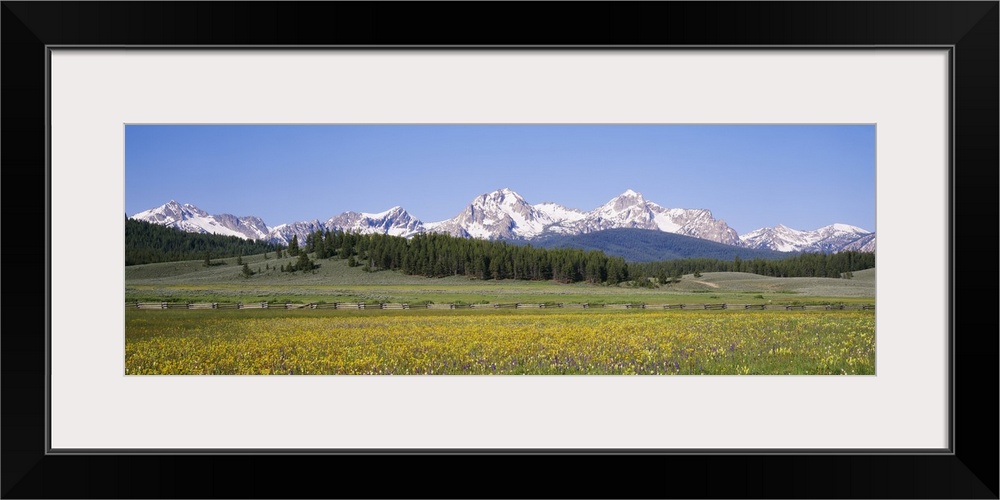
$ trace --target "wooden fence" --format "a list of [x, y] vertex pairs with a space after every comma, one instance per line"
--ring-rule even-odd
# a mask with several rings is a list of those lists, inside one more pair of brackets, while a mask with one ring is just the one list
[[360, 302], [310, 303], [286, 303], [250, 302], [225, 303], [130, 302], [125, 307], [147, 310], [183, 309], [194, 310], [223, 309], [267, 309], [271, 308], [296, 309], [319, 309], [362, 310], [366, 309], [391, 310], [426, 309], [442, 310], [465, 309], [499, 309], [503, 308], [524, 309], [558, 308], [577, 309], [588, 308], [657, 310], [668, 309], [697, 310], [875, 310], [875, 304], [846, 305], [842, 304], [828, 305], [776, 304], [736, 304], [716, 303], [694, 304], [652, 304], [634, 303], [612, 304], [566, 303], [553, 304], [537, 303], [440, 304], [377, 303], [369, 304]]

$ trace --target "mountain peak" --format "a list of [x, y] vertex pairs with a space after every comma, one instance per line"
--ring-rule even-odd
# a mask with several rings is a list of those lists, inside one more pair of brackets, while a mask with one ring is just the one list
[[841, 223], [835, 223], [820, 229], [829, 229], [844, 232], [856, 233], [861, 234], [866, 234], [870, 232], [862, 228], [855, 226], [847, 224]]
[[486, 199], [494, 199], [502, 201], [509, 197], [513, 198], [514, 200], [523, 201], [523, 197], [514, 191], [510, 189], [505, 187], [483, 195], [482, 194], [481, 198]]
[[609, 211], [618, 212], [633, 207], [645, 206], [646, 202], [640, 193], [629, 189], [610, 200], [602, 207], [597, 210], [604, 212]]
[[[348, 211], [332, 217], [322, 224], [322, 229], [344, 231], [362, 234], [385, 234], [396, 236], [408, 237], [424, 231], [422, 222], [414, 218], [399, 205], [378, 213], [355, 212]], [[296, 227], [282, 228], [282, 237], [286, 240], [290, 239], [292, 234], [298, 234], [301, 240], [302, 235], [316, 230], [310, 224], [304, 223]]]
[[642, 194], [631, 189], [628, 189], [608, 202], [618, 205], [626, 204], [631, 205], [642, 204], [646, 202]]
[[256, 240], [266, 239], [269, 231], [268, 226], [260, 218], [252, 216], [238, 217], [228, 214], [211, 215], [196, 206], [186, 203], [182, 205], [173, 199], [159, 207], [135, 214], [131, 218], [175, 228], [186, 232], [218, 234]]
[[373, 214], [360, 214], [362, 215], [371, 217], [375, 218], [379, 218], [386, 217], [390, 215], [401, 215], [407, 212], [400, 206], [396, 205], [382, 212], [377, 213]]

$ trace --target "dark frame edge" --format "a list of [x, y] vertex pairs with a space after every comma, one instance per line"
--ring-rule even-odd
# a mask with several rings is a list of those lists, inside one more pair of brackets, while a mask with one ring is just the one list
[[[968, 260], [958, 260], [959, 255], [976, 256], [972, 241], [967, 241], [962, 254], [958, 253], [957, 226], [990, 214], [997, 215], [997, 179], [1000, 154], [998, 150], [1000, 99], [1000, 2], [968, 2], [989, 7], [956, 41], [952, 65], [953, 110], [950, 117], [953, 134], [951, 157], [953, 170], [949, 178], [951, 195], [949, 238], [950, 296], [952, 333], [949, 337], [949, 347], [953, 353], [952, 359], [962, 355], [967, 363], [955, 365], [951, 371], [952, 432], [957, 469], [964, 469], [978, 481], [979, 498], [1000, 498], [1000, 459], [997, 452], [998, 427], [959, 427], [958, 423], [971, 421], [976, 414], [985, 422], [996, 422], [999, 415], [996, 399], [982, 398], [982, 386], [972, 387], [972, 380], [996, 382], [997, 336], [987, 340], [974, 336], [978, 328], [997, 331], [997, 318], [976, 317], [966, 306], [964, 316], [959, 316], [956, 310], [961, 283], [965, 298], [975, 293], [997, 298], [997, 289], [962, 279], [971, 266]], [[972, 187], [974, 195], [959, 199], [955, 196], [960, 186], [966, 194]], [[977, 364], [968, 361], [986, 361], [982, 351], [989, 351], [992, 356], [987, 363]], [[959, 324], [966, 329], [966, 338], [958, 339]], [[994, 256], [991, 276], [996, 274], [997, 268]]]
[[45, 438], [44, 447], [46, 455], [52, 452], [51, 405], [52, 386], [51, 381], [51, 338], [52, 316], [51, 310], [52, 292], [51, 257], [52, 200], [51, 191], [51, 160], [52, 156], [51, 123], [51, 68], [52, 50], [45, 46], [45, 123], [45, 208], [45, 244], [46, 254], [45, 287], [45, 388]]
[[[933, 462], [934, 471], [939, 474], [951, 474], [956, 483], [961, 482], [961, 485], [955, 485], [951, 493], [960, 498], [997, 498], [996, 468], [996, 439], [987, 439], [988, 444], [981, 444], [977, 446], [972, 441], [976, 439], [971, 433], [959, 432], [956, 426], [956, 422], [963, 422], [968, 423], [968, 417], [964, 420], [957, 420], [957, 417], [983, 411], [986, 417], [996, 417], [997, 408], [994, 400], [976, 403], [969, 403], [972, 390], [967, 387], [968, 391], [963, 397], [955, 398], [956, 392], [961, 392], [960, 388], [956, 386], [956, 381], [966, 381], [978, 375], [994, 376], [996, 372], [985, 369], [995, 367], [995, 364], [977, 370], [971, 369], [964, 371], [962, 366], [952, 366], [949, 383], [951, 390], [949, 400], [952, 409], [950, 417], [948, 453], [942, 453], [949, 456], [938, 455], [927, 460], [918, 461], [926, 467], [931, 467]], [[958, 288], [955, 276], [956, 271], [962, 267], [956, 259], [955, 223], [959, 216], [964, 215], [969, 216], [966, 208], [960, 208], [961, 204], [955, 195], [958, 185], [968, 189], [970, 182], [962, 182], [958, 177], [959, 170], [955, 168], [960, 158], [964, 161], [966, 155], [970, 154], [968, 147], [969, 142], [956, 144], [955, 139], [963, 137], [966, 131], [964, 117], [969, 115], [959, 112], [958, 107], [966, 95], [964, 91], [958, 93], [958, 89], [965, 89], [966, 81], [957, 75], [968, 73], [962, 73], [970, 66], [962, 59], [966, 51], [966, 44], [971, 43], [964, 35], [961, 40], [957, 40], [951, 52], [952, 56], [949, 60], [951, 72], [951, 100], [953, 107], [949, 119], [949, 129], [953, 140], [949, 151], [951, 171], [949, 177], [949, 189], [951, 193], [949, 203], [949, 237], [951, 241], [949, 247], [949, 267], [952, 274], [949, 277], [949, 326], [952, 330], [949, 338], [948, 349], [953, 356], [959, 353], [965, 353], [976, 347], [971, 347], [969, 342], [955, 344], [954, 333], [959, 322], [959, 318], [954, 309]], [[46, 419], [44, 433], [45, 439], [41, 446], [37, 446], [37, 450], [42, 455], [30, 457], [26, 467], [30, 477], [24, 476], [11, 477], [8, 473], [8, 464], [4, 465], [3, 497], [7, 497], [12, 493], [19, 497], [31, 497], [33, 492], [41, 492], [40, 475], [45, 475], [47, 470], [49, 474], [58, 471], [66, 472], [66, 465], [58, 466], [54, 462], [59, 459], [67, 460], [73, 458], [65, 456], [54, 456], [50, 457], [45, 455], [65, 455], [58, 450], [51, 450], [51, 431], [48, 427], [50, 407], [47, 399], [49, 387], [46, 379], [46, 400], [44, 404], [44, 415]], [[987, 136], [992, 133], [992, 138], [980, 139], [977, 145], [981, 155], [983, 146], [989, 147], [992, 140], [992, 160], [996, 159], [996, 144], [997, 130], [995, 108], [997, 92], [995, 70], [995, 66], [991, 75], [993, 79], [983, 82], [983, 76], [973, 71], [967, 74], [978, 79], [978, 83], [986, 85], [985, 92], [980, 89], [980, 96], [993, 92], [991, 96], [985, 102], [993, 104], [994, 108], [985, 111], [987, 120], [976, 126], [986, 126], [985, 131]], [[51, 224], [49, 208], [50, 198], [50, 183], [49, 172], [46, 167], [44, 174], [44, 180], [46, 187], [45, 209], [46, 219], [46, 260], [45, 283], [46, 287], [44, 291], [46, 300], [45, 321], [46, 331], [49, 331], [51, 318], [49, 310], [51, 267], [50, 255], [48, 249]], [[984, 30], [989, 31], [995, 35], [997, 23], [997, 2], [983, 2], [982, 4], [993, 4], [988, 12], [972, 30]], [[9, 439], [4, 440], [3, 450], [8, 453], [11, 449], [12, 434], [8, 415], [11, 410], [11, 391], [5, 391], [9, 396], [3, 400], [9, 404], [5, 405], [4, 416], [4, 429]], [[987, 56], [979, 61], [996, 66], [997, 61], [996, 38], [992, 37], [992, 47], [985, 49]], [[977, 189], [995, 188], [996, 162], [991, 163], [989, 153], [985, 153], [987, 156], [980, 156], [987, 168], [993, 168], [993, 183], [983, 183]], [[3, 356], [4, 364], [3, 374], [8, 381], [4, 386], [10, 385], [11, 375], [18, 376], [24, 374], [19, 372], [12, 373], [11, 368], [12, 364], [8, 362], [11, 355], [8, 349], [8, 354]], [[103, 466], [94, 467], [95, 471], [99, 470], [105, 473], [115, 473], [115, 468], [109, 467], [114, 457], [95, 457]], [[81, 489], [73, 490], [61, 490], [76, 492], [67, 496], [79, 497], [88, 496], [96, 492], [98, 496], [111, 496], [106, 489], [87, 490], [83, 494]], [[188, 490], [173, 490], [174, 494], [166, 495], [180, 498], [184, 496], [211, 496], [202, 490], [194, 490], [194, 494]], [[51, 54], [49, 48], [57, 45], [44, 45], [48, 40], [39, 40], [46, 51], [45, 74], [45, 81], [49, 78], [49, 58]], [[46, 127], [45, 136], [45, 156], [43, 160], [47, 166], [50, 153], [50, 138]], [[994, 318], [983, 323], [977, 322], [965, 323], [963, 327], [974, 326], [996, 326]], [[979, 452], [992, 452], [992, 462], [974, 462], [980, 459]], [[133, 487], [123, 496], [136, 496], [145, 491], [140, 487]], [[8, 105], [3, 113], [5, 125], [9, 124], [8, 120], [10, 116], [14, 114], [11, 110], [14, 106]], [[882, 490], [869, 489], [862, 491], [860, 496], [876, 497], [875, 493]], [[7, 78], [12, 78], [10, 58], [5, 58], [4, 69], [7, 69]], [[48, 357], [49, 338], [45, 338], [45, 345], [46, 356], [45, 367], [47, 371], [50, 361]], [[20, 2], [4, 2], [4, 17], [8, 18], [12, 15], [7, 4]], [[48, 89], [46, 88], [45, 116], [48, 117], [50, 103], [48, 99]], [[951, 497], [939, 492], [943, 490], [935, 490], [940, 493], [927, 496]], [[800, 494], [792, 496], [806, 497], [805, 490], [797, 490]], [[15, 457], [5, 452], [6, 463]], [[995, 288], [989, 289], [983, 288], [989, 294], [996, 294]], [[31, 27], [17, 19], [20, 24], [31, 32]], [[143, 462], [149, 464], [153, 457], [145, 456]], [[877, 462], [861, 457], [865, 463], [872, 464]], [[4, 42], [8, 42], [8, 34], [5, 29]], [[996, 203], [992, 203], [990, 210], [996, 211]], [[5, 98], [11, 87], [7, 86], [4, 92]], [[767, 495], [765, 491], [761, 496], [768, 496], [777, 497], [783, 495]], [[203, 460], [198, 464], [217, 463]], [[124, 471], [117, 471], [116, 477], [123, 475]], [[5, 256], [14, 252], [4, 249]], [[918, 462], [906, 461], [910, 465], [916, 465]], [[33, 23], [45, 22], [34, 18]], [[160, 460], [156, 463], [174, 463]], [[8, 135], [7, 127], [5, 126], [4, 135]], [[996, 192], [987, 195], [993, 196], [995, 201]], [[892, 476], [899, 480], [900, 476], [897, 474]], [[994, 356], [995, 350], [987, 355]], [[956, 114], [963, 119], [956, 120]], [[8, 142], [12, 150], [15, 146]], [[963, 282], [963, 286], [968, 286], [967, 282]], [[778, 463], [787, 463], [781, 459]], [[77, 474], [73, 479], [80, 479]], [[192, 468], [182, 468], [186, 471]], [[8, 214], [15, 212], [11, 209]], [[995, 114], [989, 116], [990, 111]], [[4, 154], [5, 161], [8, 154]], [[981, 205], [988, 205], [983, 201]], [[221, 489], [215, 493], [222, 493]], [[843, 458], [842, 455], [834, 458]], [[26, 480], [19, 483], [22, 478]], [[980, 204], [974, 204], [977, 208]], [[997, 362], [993, 357], [993, 363]], [[957, 411], [961, 407], [963, 411]], [[13, 104], [8, 100], [8, 104]], [[171, 467], [171, 471], [176, 470]], [[182, 469], [178, 466], [177, 470]]]

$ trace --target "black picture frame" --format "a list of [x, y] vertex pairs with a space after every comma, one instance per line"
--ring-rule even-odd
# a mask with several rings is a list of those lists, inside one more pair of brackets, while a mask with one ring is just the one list
[[[999, 2], [675, 2], [551, 4], [248, 2], [5, 2], [2, 6], [2, 166], [10, 192], [4, 207], [7, 220], [26, 233], [2, 248], [8, 282], [20, 299], [5, 302], [8, 326], [2, 334], [2, 494], [4, 498], [377, 497], [468, 497], [911, 498], [998, 498], [997, 316], [991, 305], [997, 293], [994, 227], [997, 213], [998, 130]], [[691, 454], [687, 455], [575, 454], [367, 454], [363, 455], [139, 454], [54, 455], [46, 453], [48, 290], [50, 276], [49, 247], [36, 244], [43, 221], [47, 237], [47, 48], [51, 46], [326, 46], [589, 47], [740, 46], [951, 47], [953, 86], [951, 190], [952, 452], [943, 454]], [[308, 471], [317, 467], [333, 471], [329, 477], [313, 477]], [[44, 275], [35, 264], [43, 251], [46, 258]], [[555, 461], [575, 472], [570, 475], [556, 472]], [[476, 490], [462, 490], [464, 484], [482, 485]], [[972, 300], [985, 299], [985, 308]]]

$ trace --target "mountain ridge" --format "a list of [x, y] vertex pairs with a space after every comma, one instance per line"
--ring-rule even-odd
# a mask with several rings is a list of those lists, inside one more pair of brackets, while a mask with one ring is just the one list
[[548, 201], [532, 205], [510, 188], [502, 188], [476, 197], [451, 219], [425, 223], [398, 205], [377, 214], [348, 211], [328, 218], [322, 222], [318, 219], [280, 224], [272, 227], [256, 216], [239, 217], [229, 214], [211, 215], [191, 204], [181, 204], [173, 200], [159, 207], [140, 212], [130, 217], [193, 232], [231, 235], [287, 245], [295, 235], [300, 242], [315, 231], [338, 230], [369, 234], [386, 234], [408, 238], [424, 232], [444, 233], [459, 237], [528, 242], [557, 235], [574, 236], [614, 229], [648, 230], [691, 237], [731, 246], [787, 252], [833, 252], [848, 250], [874, 251], [874, 233], [851, 225], [836, 223], [811, 231], [796, 230], [782, 225], [754, 230], [741, 236], [721, 219], [716, 219], [708, 209], [667, 208], [644, 198], [640, 192], [629, 189], [593, 210], [585, 211]]

